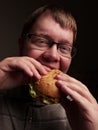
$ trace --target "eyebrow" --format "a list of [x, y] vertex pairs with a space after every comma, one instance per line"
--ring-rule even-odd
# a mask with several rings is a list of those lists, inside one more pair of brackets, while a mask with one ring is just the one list
[[66, 44], [70, 46], [72, 46], [72, 43], [67, 40], [60, 40], [59, 42], [63, 43], [61, 44]]

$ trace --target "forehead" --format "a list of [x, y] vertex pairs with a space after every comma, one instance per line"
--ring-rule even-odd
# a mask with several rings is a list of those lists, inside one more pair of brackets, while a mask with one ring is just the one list
[[33, 26], [31, 30], [31, 32], [39, 34], [42, 34], [49, 35], [49, 36], [57, 41], [60, 40], [68, 40], [71, 44], [73, 41], [73, 34], [72, 30], [70, 30], [66, 28], [62, 28], [59, 23], [56, 22], [49, 12], [46, 12], [40, 16], [37, 20], [35, 24]]

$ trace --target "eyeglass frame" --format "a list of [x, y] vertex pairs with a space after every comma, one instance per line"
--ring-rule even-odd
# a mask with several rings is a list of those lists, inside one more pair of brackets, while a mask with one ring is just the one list
[[[53, 39], [46, 35], [33, 33], [26, 33], [28, 34], [24, 35], [24, 37], [30, 39], [31, 42], [35, 45], [34, 41], [33, 43], [32, 40], [32, 36], [34, 36], [38, 37], [43, 38], [48, 41], [49, 44], [48, 45], [47, 43], [48, 47], [45, 51], [49, 49], [50, 48], [55, 44], [57, 45], [57, 50], [58, 48], [58, 46], [62, 44], [63, 43], [58, 42], [60, 43], [55, 42]], [[61, 54], [60, 50], [58, 53], [64, 57], [73, 58], [75, 56], [76, 52], [76, 47], [74, 45], [64, 44], [68, 47], [71, 47], [71, 51], [68, 52], [70, 52], [69, 55], [71, 56], [67, 56], [67, 53], [65, 56]], [[42, 50], [43, 49], [37, 48], [38, 50]]]

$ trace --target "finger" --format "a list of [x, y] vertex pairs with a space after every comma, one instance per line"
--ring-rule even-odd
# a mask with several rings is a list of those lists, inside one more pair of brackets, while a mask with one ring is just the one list
[[47, 72], [51, 71], [52, 70], [48, 67], [43, 65], [43, 66]]
[[[90, 93], [88, 97], [87, 95], [87, 97], [80, 93], [74, 89], [72, 89], [72, 88], [68, 86], [69, 85], [61, 81], [60, 80], [57, 84], [58, 86], [61, 90], [61, 92], [62, 90], [65, 94], [70, 95], [71, 98], [75, 100], [78, 104], [80, 104], [84, 105], [84, 103], [88, 103], [88, 102], [91, 103], [96, 103], [96, 101]], [[85, 92], [84, 91], [84, 93], [85, 93]], [[85, 104], [85, 105], [86, 105], [87, 104]]]
[[37, 71], [34, 66], [30, 61], [29, 59], [28, 61], [28, 57], [13, 57], [15, 58], [10, 58], [10, 61], [8, 65], [10, 67], [11, 71], [18, 71], [22, 72], [22, 71], [26, 73], [27, 75], [31, 77], [35, 75], [37, 78], [40, 78], [40, 75]]
[[[34, 66], [36, 69], [40, 74], [40, 75], [44, 75], [47, 74], [47, 71], [49, 68], [44, 66], [39, 62], [36, 60], [32, 58], [28, 57], [28, 61], [29, 59], [30, 61]], [[45, 69], [47, 68], [47, 70]]]
[[28, 61], [28, 57], [27, 60], [24, 60], [25, 63], [30, 70], [32, 74], [31, 76], [33, 76], [37, 78], [38, 80], [41, 76], [36, 67], [35, 65], [34, 67], [34, 63], [33, 65], [30, 59]]
[[64, 74], [60, 74], [62, 75], [58, 75], [57, 78], [59, 80], [64, 81], [65, 84], [68, 84], [66, 85], [75, 91], [78, 92], [78, 93], [86, 98], [91, 102], [95, 101], [95, 99], [91, 94], [88, 88], [81, 82], [71, 77]]
[[[77, 86], [81, 86], [81, 82], [78, 80], [64, 73], [59, 73], [56, 77], [56, 79], [64, 81], [71, 83], [71, 82], [75, 84], [77, 84]], [[82, 88], [85, 88], [83, 89], [88, 90], [88, 88], [83, 84], [82, 83]]]

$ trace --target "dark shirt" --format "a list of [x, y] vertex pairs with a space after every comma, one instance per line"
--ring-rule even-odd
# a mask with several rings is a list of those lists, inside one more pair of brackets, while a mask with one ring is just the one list
[[0, 130], [54, 130], [71, 130], [69, 123], [67, 119], [66, 113], [64, 109], [59, 103], [57, 104], [49, 105], [45, 105], [41, 103], [40, 103], [35, 100], [30, 96], [29, 91], [27, 86], [24, 86], [13, 89], [4, 91], [0, 91]]

